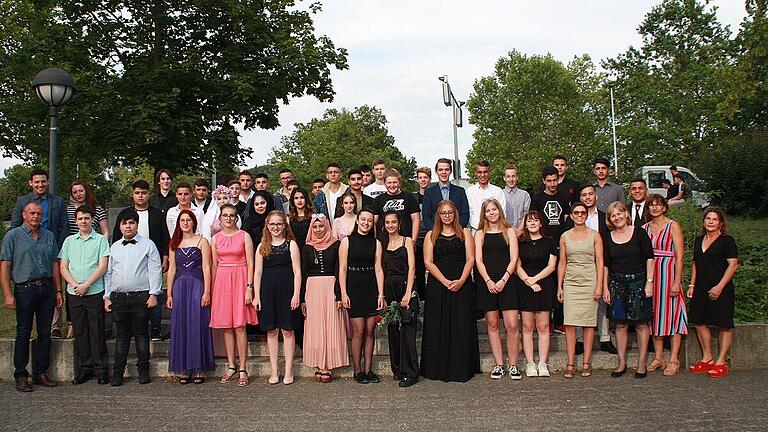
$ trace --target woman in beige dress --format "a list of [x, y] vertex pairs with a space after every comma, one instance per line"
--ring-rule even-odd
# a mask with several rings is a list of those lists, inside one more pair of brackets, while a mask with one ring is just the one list
[[560, 241], [560, 257], [558, 265], [558, 301], [563, 303], [566, 334], [567, 357], [566, 378], [572, 378], [575, 372], [576, 328], [583, 327], [584, 354], [582, 376], [587, 377], [591, 375], [591, 356], [597, 318], [598, 300], [602, 297], [603, 249], [600, 235], [586, 226], [587, 208], [583, 203], [577, 203], [572, 206], [571, 216], [575, 227], [562, 234]]

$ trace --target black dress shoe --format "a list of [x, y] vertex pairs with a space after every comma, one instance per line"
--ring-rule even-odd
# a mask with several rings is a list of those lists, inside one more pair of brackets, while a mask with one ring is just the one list
[[641, 372], [635, 372], [634, 377], [634, 378], [638, 379], [642, 379], [647, 377], [647, 370], [646, 372], [639, 373]]
[[356, 374], [354, 374], [354, 379], [357, 383], [361, 384], [365, 384], [369, 383], [366, 374], [361, 371]]
[[403, 379], [403, 375], [399, 373], [394, 373], [393, 378], [393, 380], [398, 381], [399, 381]]
[[113, 374], [111, 381], [111, 386], [116, 386], [114, 387], [121, 386], [123, 383], [124, 379], [123, 374]]
[[39, 375], [32, 378], [32, 382], [33, 384], [42, 386], [47, 387], [56, 387], [58, 384], [49, 377], [47, 373], [44, 373]]
[[151, 383], [151, 379], [149, 373], [147, 372], [139, 372], [139, 376], [138, 380], [139, 384], [146, 384]]
[[23, 377], [21, 378], [17, 378], [15, 381], [15, 387], [17, 391], [22, 392], [32, 392], [33, 390], [31, 386], [27, 377]]
[[101, 375], [98, 379], [98, 384], [101, 385], [105, 385], [110, 383], [110, 378], [108, 374], [103, 374], [105, 375]]
[[366, 378], [369, 383], [379, 383], [381, 380], [379, 376], [375, 373], [371, 371], [370, 371], [366, 373]]
[[583, 342], [579, 341], [577, 341], [575, 347], [575, 353], [576, 355], [580, 355], [584, 353], [584, 346]]
[[626, 366], [625, 367], [623, 370], [619, 371], [617, 371], [615, 370], [611, 372], [611, 377], [616, 378], [618, 378], [624, 375], [625, 374], [627, 369]]
[[600, 350], [604, 352], [608, 352], [610, 354], [617, 354], [617, 350], [613, 343], [610, 341], [606, 341], [608, 342], [601, 342], [600, 345]]
[[417, 383], [419, 378], [415, 377], [408, 377], [406, 376], [401, 379], [399, 383], [399, 387], [404, 388], [409, 387]]
[[90, 373], [85, 373], [87, 374], [81, 374], [77, 376], [73, 379], [72, 384], [77, 385], [83, 384], [95, 377], [94, 376], [94, 375]]

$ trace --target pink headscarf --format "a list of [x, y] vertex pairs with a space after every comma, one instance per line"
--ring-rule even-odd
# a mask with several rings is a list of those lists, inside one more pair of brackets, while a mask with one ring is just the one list
[[[305, 244], [313, 246], [317, 250], [325, 250], [337, 241], [336, 237], [333, 233], [328, 219], [323, 213], [316, 213], [311, 215], [310, 227]], [[312, 224], [318, 220], [322, 221], [326, 228], [325, 235], [321, 238], [316, 238], [312, 229]]]

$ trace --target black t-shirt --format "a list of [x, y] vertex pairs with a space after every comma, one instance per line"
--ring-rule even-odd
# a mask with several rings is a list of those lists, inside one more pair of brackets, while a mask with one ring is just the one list
[[[569, 205], [580, 201], [579, 195], [579, 191], [580, 183], [576, 181], [569, 177], [566, 177], [563, 181], [558, 184], [557, 188], [557, 192], [562, 195], [568, 197]], [[540, 188], [540, 192], [544, 192], [546, 186], [541, 182]]]
[[679, 186], [676, 184], [672, 184], [670, 188], [667, 190], [667, 194], [666, 199], [668, 200], [673, 198], [677, 196], [679, 192]]
[[402, 236], [410, 237], [412, 232], [411, 214], [420, 213], [420, 207], [418, 202], [412, 193], [401, 191], [398, 194], [392, 195], [385, 193], [379, 195], [374, 199], [373, 211], [375, 215], [379, 216], [377, 224], [377, 228], [378, 232], [382, 232], [384, 224], [384, 213], [391, 211], [395, 211], [400, 215], [401, 221], [401, 227], [400, 231]]
[[642, 227], [634, 227], [633, 235], [626, 243], [618, 244], [614, 242], [610, 234], [605, 238], [604, 251], [604, 266], [608, 268], [610, 272], [631, 273], [638, 273], [646, 270], [646, 260], [654, 258], [653, 246], [647, 233]]
[[570, 214], [570, 209], [569, 198], [565, 195], [558, 193], [555, 195], [550, 195], [545, 192], [538, 192], [531, 198], [530, 210], [534, 210], [539, 211], [542, 215], [542, 228], [544, 233], [549, 237], [553, 238], [558, 245], [561, 234], [566, 230], [565, 221], [566, 223], [566, 215]]

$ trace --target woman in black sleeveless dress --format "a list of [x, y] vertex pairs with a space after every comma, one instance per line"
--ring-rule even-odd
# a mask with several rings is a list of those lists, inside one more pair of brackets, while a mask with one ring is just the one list
[[[342, 239], [339, 249], [339, 280], [343, 306], [348, 309], [352, 330], [352, 354], [355, 380], [360, 383], [379, 382], [380, 378], [371, 369], [373, 350], [375, 343], [375, 329], [377, 312], [385, 307], [383, 282], [384, 274], [381, 264], [382, 248], [378, 240], [373, 236], [374, 214], [368, 209], [362, 209], [358, 215], [357, 226], [352, 234]], [[361, 357], [365, 362], [361, 365]]]
[[395, 378], [400, 380], [399, 387], [408, 387], [418, 382], [419, 369], [416, 342], [418, 299], [413, 288], [415, 273], [415, 264], [414, 245], [412, 239], [403, 236], [400, 232], [401, 225], [400, 216], [397, 212], [392, 211], [384, 214], [384, 226], [385, 230], [383, 264], [385, 276], [384, 283], [384, 291], [387, 304], [398, 301], [402, 308], [400, 325], [388, 325], [389, 352], [391, 367]]
[[474, 316], [474, 301], [470, 277], [474, 262], [474, 242], [469, 230], [461, 228], [458, 221], [458, 213], [452, 201], [444, 200], [438, 204], [437, 213], [439, 217], [433, 230], [426, 234], [424, 245], [425, 264], [430, 274], [428, 279], [424, 313], [421, 373], [426, 378], [436, 380], [465, 382], [481, 371], [480, 365], [476, 323]]

